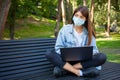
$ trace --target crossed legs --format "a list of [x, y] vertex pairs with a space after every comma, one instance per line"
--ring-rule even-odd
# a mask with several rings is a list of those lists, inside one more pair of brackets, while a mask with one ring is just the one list
[[58, 68], [64, 69], [77, 75], [78, 76], [80, 76], [80, 69], [82, 69], [86, 68], [99, 66], [105, 63], [106, 59], [106, 55], [102, 53], [97, 53], [99, 54], [94, 55], [92, 59], [88, 61], [82, 62], [77, 62], [77, 63], [73, 65], [68, 62], [64, 62], [61, 57], [60, 54], [58, 54], [53, 51], [49, 52], [51, 51], [47, 52], [46, 56], [48, 60], [54, 64], [54, 65], [60, 67]]

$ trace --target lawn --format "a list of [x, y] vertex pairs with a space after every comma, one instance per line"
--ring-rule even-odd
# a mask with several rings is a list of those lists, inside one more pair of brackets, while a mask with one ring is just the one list
[[107, 60], [111, 62], [113, 62], [120, 63], [120, 34], [118, 33], [110, 33], [110, 37], [108, 38], [107, 38], [103, 35], [106, 35], [104, 33], [104, 29], [103, 29], [98, 30], [97, 28], [97, 45], [99, 49], [99, 51], [105, 53], [107, 56]]
[[[30, 17], [26, 19], [17, 20], [15, 26], [15, 39], [36, 38], [50, 38], [54, 37], [54, 30], [56, 23], [54, 20], [50, 20], [46, 19], [45, 18], [41, 19], [34, 17]], [[106, 54], [108, 59], [107, 60], [111, 62], [113, 62], [120, 63], [120, 34], [115, 33], [111, 33], [110, 36], [110, 38], [105, 38], [104, 35], [105, 35], [104, 32], [104, 28], [96, 28], [97, 36], [97, 45], [99, 49], [99, 51], [104, 53]], [[9, 39], [9, 33], [8, 29], [10, 28], [7, 28], [6, 26], [5, 31], [3, 36], [5, 40]], [[61, 26], [62, 28], [62, 23], [60, 24]]]
[[120, 40], [103, 40], [101, 41], [97, 41], [97, 46], [98, 44], [99, 51], [107, 54], [107, 58], [109, 58], [107, 60], [111, 62], [115, 62], [120, 63]]
[[[30, 17], [26, 19], [21, 19], [16, 21], [15, 28], [15, 39], [19, 39], [30, 38], [39, 38], [43, 37], [46, 38], [47, 37], [48, 38], [53, 37], [55, 25], [55, 21], [53, 20], [49, 20], [44, 18], [40, 20], [38, 19], [32, 18], [34, 17]], [[10, 28], [6, 27], [4, 35], [4, 39], [9, 39], [9, 33], [8, 29]]]

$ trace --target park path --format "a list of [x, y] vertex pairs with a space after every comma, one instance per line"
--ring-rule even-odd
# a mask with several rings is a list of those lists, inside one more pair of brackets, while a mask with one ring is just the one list
[[120, 54], [120, 48], [99, 48], [99, 51], [102, 52], [109, 53]]

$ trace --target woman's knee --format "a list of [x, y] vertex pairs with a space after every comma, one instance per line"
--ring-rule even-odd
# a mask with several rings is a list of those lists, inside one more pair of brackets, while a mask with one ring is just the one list
[[45, 55], [48, 59], [52, 57], [54, 52], [56, 51], [51, 50], [47, 50], [45, 54]]
[[96, 60], [101, 64], [101, 65], [105, 63], [107, 58], [105, 54], [104, 53], [101, 53], [97, 54]]

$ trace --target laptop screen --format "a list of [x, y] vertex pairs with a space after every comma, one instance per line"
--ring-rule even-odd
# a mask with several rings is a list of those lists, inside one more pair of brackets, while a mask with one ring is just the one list
[[93, 50], [93, 46], [86, 46], [82, 47], [76, 47], [62, 48], [60, 49], [61, 53], [61, 54], [63, 61], [83, 61], [87, 60], [92, 59]]

